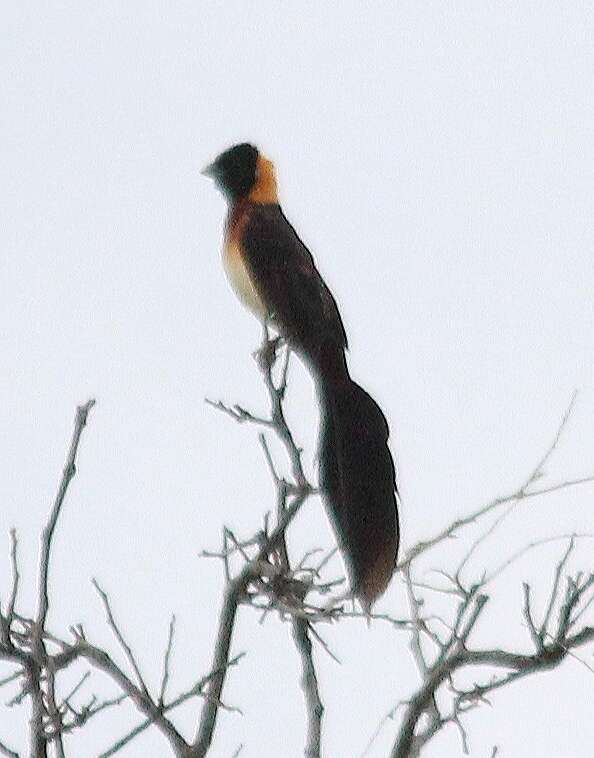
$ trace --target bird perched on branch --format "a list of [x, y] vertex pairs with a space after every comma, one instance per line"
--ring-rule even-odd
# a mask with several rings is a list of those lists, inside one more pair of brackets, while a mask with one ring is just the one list
[[240, 301], [264, 323], [271, 323], [292, 349], [297, 352], [308, 366], [314, 378], [321, 408], [321, 427], [319, 448], [320, 484], [324, 502], [348, 571], [351, 590], [367, 610], [388, 585], [396, 565], [399, 537], [395, 467], [387, 443], [389, 431], [386, 419], [376, 402], [350, 376], [346, 361], [347, 337], [335, 299], [317, 270], [312, 256], [284, 214], [279, 204], [274, 166], [255, 146], [243, 142], [224, 152], [202, 172], [213, 178], [229, 203], [223, 251], [223, 262], [228, 278]]

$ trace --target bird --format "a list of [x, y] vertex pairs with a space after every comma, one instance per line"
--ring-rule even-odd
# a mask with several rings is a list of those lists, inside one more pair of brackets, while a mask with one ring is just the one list
[[222, 152], [201, 172], [211, 178], [227, 200], [228, 210], [224, 231], [222, 258], [227, 277], [240, 302], [263, 323], [272, 325], [279, 335], [307, 366], [314, 380], [320, 407], [320, 428], [317, 454], [321, 495], [346, 568], [351, 596], [357, 599], [367, 613], [387, 587], [396, 568], [400, 535], [395, 464], [388, 446], [389, 427], [382, 410], [369, 394], [351, 378], [346, 359], [348, 344], [345, 328], [335, 299], [316, 266], [313, 257], [285, 215], [279, 203], [275, 166], [257, 147], [249, 143], [239, 143]]

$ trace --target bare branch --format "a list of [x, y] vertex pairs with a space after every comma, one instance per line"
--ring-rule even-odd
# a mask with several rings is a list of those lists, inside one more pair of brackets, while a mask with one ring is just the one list
[[509, 567], [529, 552], [538, 547], [556, 542], [572, 539], [577, 540], [594, 538], [594, 534], [590, 533], [574, 533], [558, 535], [537, 540], [530, 542], [516, 551], [489, 573], [485, 577], [481, 584], [484, 587], [498, 577]]
[[280, 522], [259, 550], [255, 560], [244, 567], [240, 574], [227, 585], [220, 615], [212, 668], [215, 673], [209, 683], [207, 697], [202, 708], [197, 735], [192, 747], [192, 758], [203, 758], [209, 749], [213, 735], [227, 669], [233, 630], [238, 606], [242, 600], [248, 583], [254, 574], [254, 569], [260, 561], [264, 560], [270, 552], [278, 543], [289, 524], [305, 500], [305, 496], [296, 498], [290, 506], [286, 509]]
[[130, 647], [124, 638], [114, 618], [108, 597], [95, 579], [92, 579], [92, 583], [100, 597], [102, 601], [107, 618], [108, 624], [121, 647], [135, 675], [142, 692], [146, 698], [150, 699], [149, 692], [132, 651]]
[[308, 634], [309, 624], [305, 619], [294, 618], [292, 622], [293, 638], [300, 657], [302, 672], [301, 684], [306, 703], [307, 719], [307, 737], [304, 752], [305, 758], [320, 758], [321, 750], [321, 727], [324, 708], [320, 696], [318, 683], [313, 661], [312, 645]]
[[[454, 724], [460, 732], [464, 750], [468, 749], [466, 734], [460, 718], [470, 709], [486, 701], [487, 695], [531, 674], [556, 667], [568, 656], [577, 658], [588, 670], [594, 670], [573, 652], [577, 648], [594, 641], [594, 627], [585, 627], [573, 635], [569, 633], [576, 618], [580, 616], [592, 600], [587, 594], [594, 585], [594, 573], [584, 578], [581, 573], [575, 578], [568, 578], [564, 601], [560, 609], [556, 633], [552, 635], [547, 629], [559, 590], [560, 578], [573, 548], [575, 539], [572, 534], [569, 547], [557, 565], [542, 627], [537, 630], [531, 605], [529, 585], [524, 584], [524, 616], [536, 650], [533, 654], [524, 654], [501, 650], [468, 650], [467, 642], [487, 600], [486, 596], [475, 594], [490, 579], [484, 579], [469, 590], [465, 590], [456, 577], [448, 577], [454, 588], [449, 596], [460, 596], [451, 636], [432, 663], [427, 662], [420, 687], [405, 705], [404, 717], [391, 753], [392, 758], [408, 758], [419, 755], [422, 747], [447, 724]], [[507, 669], [507, 673], [461, 691], [453, 686], [453, 673], [470, 666]], [[447, 680], [455, 696], [451, 712], [447, 717], [440, 716], [435, 699], [438, 689]], [[419, 614], [413, 603], [411, 617], [418, 630]], [[413, 639], [419, 639], [418, 631]]]
[[[544, 467], [556, 450], [571, 415], [577, 395], [575, 390], [565, 412], [552, 442], [529, 475], [520, 487], [512, 493], [503, 497], [496, 498], [467, 516], [457, 519], [433, 536], [412, 546], [400, 560], [398, 567], [402, 568], [421, 554], [452, 537], [463, 528], [476, 522], [484, 516], [503, 505], [511, 503], [513, 508], [521, 501], [594, 481], [593, 476], [565, 481], [556, 485], [528, 491], [533, 484], [543, 476]], [[506, 513], [484, 537], [488, 536], [508, 514]]]
[[406, 704], [403, 702], [399, 702], [396, 706], [392, 708], [385, 714], [372, 734], [359, 758], [364, 758], [368, 755], [370, 750], [382, 731], [387, 722], [395, 719], [398, 708]]
[[206, 398], [205, 403], [214, 408], [226, 414], [239, 423], [249, 422], [255, 424], [269, 427], [274, 424], [271, 420], [256, 416], [239, 405], [235, 405], [231, 407], [226, 405], [220, 400], [216, 402]]
[[277, 472], [267, 443], [265, 435], [261, 433], [258, 435], [261, 446], [262, 447], [267, 464], [272, 477], [275, 484], [278, 486], [281, 480]]
[[53, 742], [56, 758], [65, 758], [65, 754], [62, 733], [62, 715], [57, 706], [55, 696], [55, 672], [48, 668], [46, 675], [47, 681], [46, 689], [47, 711], [52, 729], [48, 738], [48, 742]]
[[[97, 703], [94, 694], [91, 698], [90, 702], [85, 705], [78, 711], [67, 701], [64, 702], [64, 709], [72, 715], [72, 720], [67, 723], [63, 722], [60, 730], [61, 734], [66, 734], [82, 727], [94, 716], [110, 707], [118, 706], [128, 698], [127, 693], [123, 693], [115, 698], [108, 699]], [[56, 733], [50, 731], [47, 735], [48, 739], [53, 738]]]
[[555, 603], [557, 599], [561, 575], [573, 550], [575, 542], [574, 536], [572, 535], [567, 549], [563, 557], [557, 565], [555, 572], [554, 579], [546, 611], [540, 628], [538, 633], [538, 637], [542, 644], [544, 637], [547, 633], [550, 619]]
[[584, 660], [573, 652], [572, 650], [562, 643], [555, 639], [552, 635], [545, 631], [545, 636], [549, 637], [549, 638], [563, 649], [567, 654], [569, 656], [578, 662], [583, 666], [589, 671], [594, 674], [594, 667], [589, 664]]
[[[567, 424], [575, 402], [575, 393], [552, 442], [522, 485], [510, 494], [494, 500], [447, 525], [429, 539], [412, 546], [399, 562], [410, 604], [408, 616], [402, 619], [386, 614], [362, 614], [345, 608], [348, 593], [336, 598], [333, 607], [319, 607], [322, 597], [344, 580], [322, 581], [320, 574], [334, 550], [315, 566], [312, 549], [292, 565], [285, 532], [308, 496], [316, 491], [306, 478], [301, 453], [284, 415], [283, 400], [286, 392], [290, 352], [286, 349], [280, 371], [275, 367], [279, 340], [270, 340], [266, 329], [257, 360], [270, 401], [270, 418], [261, 417], [238, 405], [206, 402], [237, 421], [267, 428], [278, 437], [288, 458], [290, 476], [279, 473], [265, 437], [258, 435], [276, 490], [276, 513], [267, 513], [263, 530], [246, 540], [239, 540], [230, 528], [224, 527], [221, 552], [203, 554], [224, 561], [225, 587], [212, 656], [212, 669], [189, 689], [168, 702], [171, 660], [175, 631], [175, 615], [171, 618], [163, 661], [159, 693], [152, 697], [132, 650], [116, 622], [108, 596], [93, 579], [109, 625], [127, 661], [122, 669], [105, 651], [89, 643], [81, 626], [74, 627], [75, 644], [68, 644], [46, 630], [49, 607], [49, 570], [53, 536], [75, 468], [80, 440], [93, 400], [77, 409], [72, 440], [56, 498], [41, 537], [36, 615], [31, 619], [16, 612], [19, 581], [16, 534], [11, 531], [12, 584], [5, 616], [0, 614], [0, 657], [18, 665], [18, 669], [0, 681], [0, 686], [22, 679], [22, 689], [12, 702], [31, 697], [30, 758], [47, 758], [48, 750], [58, 758], [64, 758], [63, 736], [87, 723], [92, 716], [129, 698], [145, 719], [100, 755], [111, 757], [151, 725], [163, 733], [177, 758], [203, 758], [210, 753], [220, 709], [233, 711], [222, 700], [227, 671], [241, 656], [230, 657], [239, 606], [248, 605], [266, 617], [272, 612], [290, 625], [301, 668], [307, 721], [306, 758], [320, 758], [324, 709], [314, 662], [314, 643], [337, 660], [317, 630], [317, 625], [347, 618], [378, 619], [410, 634], [411, 648], [421, 681], [403, 706], [402, 719], [391, 751], [392, 758], [417, 758], [428, 742], [445, 727], [457, 728], [465, 754], [469, 748], [462, 717], [486, 701], [488, 695], [526, 676], [555, 668], [567, 657], [575, 658], [592, 674], [594, 669], [574, 652], [594, 640], [594, 627], [577, 624], [594, 601], [594, 574], [582, 573], [562, 579], [575, 543], [579, 535], [571, 535], [569, 546], [556, 566], [541, 625], [537, 627], [530, 585], [524, 584], [523, 614], [534, 645], [527, 654], [503, 649], [472, 649], [470, 641], [488, 600], [484, 587], [528, 550], [561, 537], [552, 537], [529, 543], [471, 585], [461, 577], [481, 544], [490, 537], [522, 501], [593, 481], [591, 476], [538, 487]], [[455, 572], [443, 567], [438, 573], [448, 581], [447, 588], [415, 581], [418, 557], [491, 513], [495, 514], [471, 542]], [[57, 698], [56, 676], [62, 669], [84, 659], [115, 682], [122, 694], [99, 703], [94, 694], [83, 707], [72, 701], [89, 677], [88, 670], [61, 701]], [[188, 743], [165, 714], [192, 698], [202, 698], [193, 743]], [[442, 593], [448, 610], [439, 615], [430, 612], [423, 591]], [[479, 672], [473, 685], [461, 690], [458, 673], [471, 667]], [[0, 752], [13, 758], [18, 755], [0, 742]], [[379, 726], [397, 715], [396, 705]]]
[[[31, 697], [31, 717], [29, 723], [30, 745], [31, 755], [37, 758], [46, 758], [47, 752], [44, 725], [46, 710], [42, 685], [42, 676], [46, 676], [48, 684], [47, 699], [50, 719], [57, 718], [54, 708], [51, 672], [43, 672], [47, 657], [44, 644], [44, 633], [49, 604], [48, 586], [50, 557], [53, 536], [69, 485], [76, 472], [76, 458], [81, 437], [89, 413], [95, 402], [92, 398], [85, 404], [77, 408], [71, 442], [61, 480], [48, 521], [42, 533], [40, 542], [37, 596], [37, 610], [34, 623], [29, 630], [30, 638], [26, 640], [30, 653], [19, 650], [12, 644], [10, 638], [12, 621], [15, 616], [15, 607], [19, 581], [16, 534], [11, 531], [11, 559], [13, 578], [11, 595], [8, 606], [6, 620], [2, 619], [2, 656], [10, 660], [19, 659], [26, 673], [26, 682], [22, 691]], [[57, 746], [58, 758], [61, 752], [59, 740]]]
[[62, 703], [68, 703], [81, 688], [90, 676], [92, 672], [86, 671], [75, 685], [63, 699]]
[[6, 623], [9, 636], [14, 615], [16, 602], [18, 593], [18, 589], [20, 576], [18, 568], [17, 551], [17, 540], [16, 531], [13, 527], [10, 531], [11, 549], [10, 554], [12, 573], [12, 587], [6, 613]]
[[458, 531], [467, 526], [476, 522], [482, 517], [488, 513], [505, 504], [515, 501], [527, 500], [585, 484], [594, 483], [594, 476], [566, 480], [557, 484], [527, 492], [521, 488], [515, 492], [500, 498], [495, 498], [484, 506], [465, 517], [457, 519], [434, 536], [411, 547], [398, 563], [398, 568], [402, 569], [422, 553], [427, 551], [444, 541], [455, 536]]
[[518, 501], [515, 501], [506, 508], [504, 512], [497, 517], [490, 526], [490, 527], [471, 543], [470, 547], [456, 570], [456, 580], [458, 584], [461, 582], [461, 574], [471, 558], [481, 544], [487, 540], [491, 536], [514, 509]]
[[410, 565], [406, 565], [402, 572], [405, 578], [411, 618], [413, 623], [411, 629], [411, 638], [410, 645], [414, 660], [421, 675], [425, 675], [428, 669], [426, 660], [423, 652], [421, 640], [421, 635], [420, 612], [419, 601], [414, 592], [411, 574]]
[[1, 753], [9, 758], [19, 758], [19, 754], [15, 751], [14, 751], [7, 747], [4, 743], [0, 741], [0, 753]]
[[259, 363], [264, 381], [270, 398], [272, 412], [271, 419], [277, 434], [283, 443], [291, 461], [292, 475], [298, 487], [311, 489], [304, 472], [301, 457], [302, 451], [296, 444], [286, 421], [282, 404], [283, 396], [285, 392], [289, 358], [287, 354], [287, 366], [283, 371], [285, 386], [276, 387], [272, 376], [272, 368], [275, 358], [275, 353], [270, 354], [270, 346], [276, 344], [274, 340], [269, 340], [267, 329], [264, 325], [263, 342], [259, 354], [265, 356]]
[[542, 638], [536, 629], [531, 612], [530, 601], [530, 587], [527, 583], [523, 583], [524, 601], [524, 614], [531, 637], [537, 651], [542, 650]]
[[[445, 722], [440, 715], [435, 700], [436, 693], [441, 684], [450, 677], [467, 654], [466, 643], [487, 601], [484, 595], [470, 595], [461, 605], [455, 627], [456, 632], [442, 650], [436, 661], [424, 672], [423, 681], [418, 690], [406, 704], [403, 721], [391, 753], [391, 758], [405, 758], [409, 756], [417, 756], [422, 746], [434, 736]], [[429, 716], [429, 724], [423, 733], [415, 734], [416, 728], [424, 714]]]
[[[31, 716], [29, 722], [29, 734], [30, 750], [32, 758], [47, 758], [47, 745], [44, 730], [44, 724], [45, 708], [41, 686], [41, 667], [35, 660], [29, 659], [27, 663], [27, 682], [23, 689], [23, 694], [28, 694], [31, 698]], [[43, 657], [44, 651], [40, 650], [39, 655]], [[41, 646], [41, 642], [36, 644]]]
[[24, 673], [22, 669], [19, 669], [0, 680], [0, 687], [5, 686], [5, 685], [14, 681], [20, 678]]
[[[233, 630], [239, 605], [246, 600], [248, 585], [252, 580], [256, 580], [260, 588], [268, 591], [268, 587], [259, 580], [271, 554], [278, 548], [281, 559], [280, 571], [270, 574], [287, 574], [289, 569], [285, 541], [285, 530], [313, 489], [305, 477], [301, 459], [301, 450], [297, 447], [284, 415], [282, 400], [286, 388], [287, 366], [284, 367], [280, 387], [275, 386], [272, 374], [278, 340], [270, 340], [266, 326], [264, 326], [263, 343], [257, 355], [258, 362], [269, 396], [271, 407], [270, 425], [281, 440], [289, 457], [294, 483], [290, 485], [278, 476], [265, 439], [261, 436], [260, 441], [277, 490], [277, 524], [271, 535], [261, 535], [259, 550], [250, 562], [244, 554], [246, 562], [240, 573], [228, 581], [220, 614], [212, 666], [213, 671], [218, 672], [209, 683], [206, 700], [202, 707], [196, 736], [191, 749], [192, 758], [203, 758], [209, 749], [213, 736], [229, 659]], [[289, 493], [294, 496], [291, 503], [287, 505], [286, 500]]]
[[[582, 607], [576, 614], [572, 615], [569, 624], [570, 628], [574, 627], [578, 621], [590, 607], [594, 601], [594, 592], [587, 601], [583, 605]], [[590, 589], [591, 589], [594, 583], [594, 575], [591, 575], [586, 582], [580, 589], [580, 601], [585, 593]]]
[[[189, 690], [178, 696], [168, 704], [164, 704], [161, 709], [162, 713], [166, 713], [193, 698], [202, 696], [204, 688], [213, 677], [219, 673], [214, 671], [202, 678]], [[99, 758], [109, 758], [121, 749], [154, 723], [153, 719], [148, 718], [121, 738], [107, 750], [100, 754]], [[227, 667], [235, 666], [245, 654], [241, 653], [228, 661]]]
[[[318, 641], [322, 648], [328, 655], [328, 656], [338, 664], [341, 665], [341, 661], [332, 651], [328, 644], [316, 630], [313, 622], [311, 622], [306, 619], [301, 619], [307, 621], [309, 625], [309, 631], [314, 638]], [[312, 668], [313, 666], [313, 659], [312, 661]]]
[[167, 686], [169, 678], [169, 662], [172, 649], [175, 626], [175, 614], [173, 614], [170, 621], [168, 634], [168, 638], [163, 664], [163, 672], [158, 703], [159, 707], [163, 706]]
[[557, 448], [561, 438], [564, 432], [572, 414], [578, 394], [577, 388], [572, 393], [569, 404], [562, 417], [561, 421], [550, 445], [534, 468], [527, 481], [526, 488], [535, 481], [544, 475], [544, 468]]
[[90, 399], [86, 404], [77, 407], [73, 434], [62, 477], [49, 519], [43, 531], [41, 539], [38, 590], [38, 600], [36, 620], [39, 636], [44, 628], [49, 605], [48, 588], [48, 582], [50, 554], [53, 535], [69, 485], [76, 472], [76, 459], [81, 436], [87, 421], [88, 414], [95, 403], [95, 399]]
[[106, 652], [90, 644], [84, 638], [79, 638], [75, 646], [70, 648], [73, 658], [83, 657], [111, 678], [134, 703], [139, 710], [160, 730], [169, 741], [176, 755], [181, 756], [186, 756], [189, 746], [173, 725], [164, 715], [164, 709], [160, 708], [145, 690], [135, 685]]

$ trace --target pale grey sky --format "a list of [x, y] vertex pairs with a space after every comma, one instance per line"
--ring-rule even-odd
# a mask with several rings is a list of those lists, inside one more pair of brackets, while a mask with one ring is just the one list
[[[379, 400], [391, 424], [403, 495], [403, 543], [410, 544], [474, 505], [506, 492], [524, 478], [548, 443], [575, 387], [582, 389], [566, 440], [550, 470], [551, 480], [594, 473], [593, 138], [594, 13], [591, 3], [513, 2], [276, 2], [77, 2], [6, 4], [0, 33], [1, 285], [0, 461], [0, 536], [16, 525], [21, 539], [24, 589], [33, 577], [38, 535], [57, 485], [77, 401], [97, 397], [55, 546], [50, 623], [59, 631], [80, 620], [95, 640], [112, 645], [88, 578], [95, 575], [105, 587], [151, 681], [157, 683], [170, 612], [179, 617], [172, 689], [180, 688], [208, 669], [222, 581], [220, 566], [197, 559], [200, 549], [217, 546], [222, 523], [252, 533], [271, 504], [272, 489], [253, 430], [235, 425], [203, 404], [205, 395], [263, 409], [265, 396], [250, 355], [260, 337], [257, 323], [236, 301], [224, 279], [218, 254], [225, 203], [197, 171], [230, 143], [249, 138], [277, 162], [283, 207], [312, 251], [340, 306], [349, 333], [352, 374]], [[242, 611], [234, 648], [249, 654], [230, 677], [225, 698], [245, 715], [222, 713], [214, 756], [227, 758], [241, 741], [245, 758], [301, 755], [304, 716], [289, 628]], [[416, 680], [404, 635], [353, 621], [325, 632], [342, 666], [319, 654], [327, 757], [356, 758], [384, 713], [410, 691]], [[571, 659], [561, 669], [508, 689], [468, 720], [472, 755], [482, 758], [498, 743], [502, 758], [590, 756], [594, 750], [591, 708], [594, 676]], [[530, 502], [477, 558], [477, 569], [532, 539], [563, 531], [592, 530], [592, 488]], [[529, 645], [521, 620], [521, 580], [546, 586], [559, 546], [543, 549], [503, 576], [479, 634], [484, 643]], [[317, 420], [309, 378], [295, 366], [290, 389], [290, 414], [311, 461]], [[71, 740], [77, 757], [93, 757], [138, 718], [124, 706]], [[313, 500], [290, 531], [294, 549], [333, 544], [324, 515]], [[18, 745], [26, 713], [0, 709], [0, 738]], [[165, 741], [157, 734], [137, 740], [121, 756], [165, 755]], [[460, 755], [458, 736], [452, 729], [427, 752], [428, 758]], [[405, 598], [397, 579], [377, 608], [397, 613]], [[385, 756], [397, 724], [389, 724], [376, 743], [373, 758]], [[179, 711], [178, 721], [190, 732], [195, 705]], [[583, 547], [575, 564], [591, 570], [591, 546]], [[0, 562], [0, 591], [6, 591], [8, 561]]]

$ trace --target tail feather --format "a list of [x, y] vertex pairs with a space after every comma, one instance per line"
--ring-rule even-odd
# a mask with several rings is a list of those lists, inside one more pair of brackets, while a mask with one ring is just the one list
[[388, 585], [395, 569], [399, 539], [395, 466], [387, 444], [389, 429], [384, 414], [368, 393], [349, 377], [345, 361], [335, 357], [330, 363], [332, 370], [318, 370], [317, 375], [322, 412], [319, 457], [320, 461], [320, 482], [326, 507], [346, 564], [352, 590], [367, 611]]

